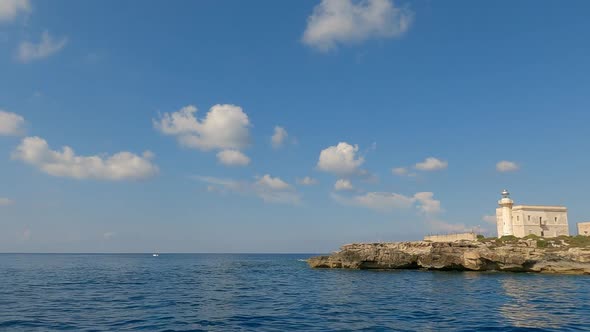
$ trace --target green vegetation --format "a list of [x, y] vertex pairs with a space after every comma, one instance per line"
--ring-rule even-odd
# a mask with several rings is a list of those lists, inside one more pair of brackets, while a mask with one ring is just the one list
[[565, 240], [570, 246], [575, 247], [590, 247], [590, 237], [581, 235], [576, 235], [578, 236], [573, 236], [569, 237]]
[[539, 235], [531, 234], [522, 238], [518, 238], [514, 236], [503, 236], [500, 238], [493, 237], [487, 238], [481, 235], [477, 235], [477, 241], [485, 243], [491, 243], [497, 246], [501, 246], [509, 244], [516, 244], [523, 241], [530, 240], [536, 241], [537, 247], [540, 248], [562, 248], [567, 247], [590, 248], [590, 236], [562, 236], [551, 238], [540, 237]]
[[546, 248], [548, 247], [550, 243], [547, 241], [543, 239], [538, 239], [537, 242], [537, 247], [540, 248]]

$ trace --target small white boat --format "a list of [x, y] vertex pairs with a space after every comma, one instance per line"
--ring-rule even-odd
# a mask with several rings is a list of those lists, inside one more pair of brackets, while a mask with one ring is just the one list
[[155, 253], [151, 256], [156, 257], [160, 256], [158, 255], [160, 254]]

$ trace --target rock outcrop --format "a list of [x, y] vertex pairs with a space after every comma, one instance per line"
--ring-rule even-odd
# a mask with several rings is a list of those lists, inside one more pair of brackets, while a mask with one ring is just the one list
[[536, 239], [514, 241], [510, 243], [475, 241], [441, 242], [426, 242], [370, 243], [345, 245], [339, 251], [327, 256], [321, 256], [308, 259], [308, 264], [314, 268], [380, 269], [419, 269], [442, 270], [475, 271], [501, 271], [577, 274], [590, 274], [590, 248], [571, 247], [567, 246], [546, 248], [538, 247]]

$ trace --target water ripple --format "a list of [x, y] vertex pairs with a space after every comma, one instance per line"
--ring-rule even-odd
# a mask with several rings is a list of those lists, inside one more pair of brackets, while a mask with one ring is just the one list
[[31, 255], [1, 254], [0, 259], [0, 330], [19, 331], [39, 330], [110, 331], [132, 330], [161, 331], [436, 331], [579, 331], [590, 330], [590, 277], [570, 276], [494, 273], [463, 273], [451, 272], [311, 270], [301, 260], [307, 255], [161, 255], [155, 258], [150, 255]]

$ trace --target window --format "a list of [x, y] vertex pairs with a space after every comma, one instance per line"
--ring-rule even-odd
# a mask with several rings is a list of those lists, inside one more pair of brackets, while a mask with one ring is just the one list
[[558, 218], [556, 217], [554, 217], [554, 221], [557, 223]]
[[517, 216], [517, 221], [519, 221], [519, 216]]
[[529, 222], [531, 218], [531, 217], [529, 214], [528, 219]]

